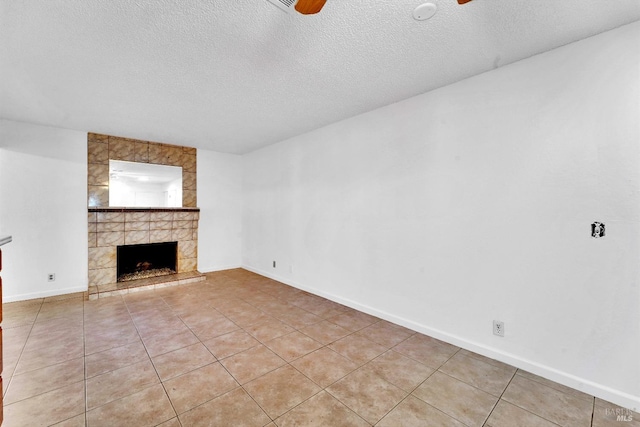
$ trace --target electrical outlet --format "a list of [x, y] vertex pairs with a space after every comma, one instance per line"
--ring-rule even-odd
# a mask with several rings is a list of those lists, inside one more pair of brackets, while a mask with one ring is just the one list
[[504, 322], [496, 320], [494, 320], [493, 323], [493, 334], [502, 337], [504, 337], [505, 333], [504, 328]]
[[273, 264], [273, 268], [276, 268], [276, 262], [274, 259]]
[[48, 281], [51, 282], [55, 281], [55, 273], [51, 273], [46, 277], [48, 277]]

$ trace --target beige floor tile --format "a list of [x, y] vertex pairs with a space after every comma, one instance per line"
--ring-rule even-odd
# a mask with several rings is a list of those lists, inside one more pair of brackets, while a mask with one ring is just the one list
[[84, 321], [82, 316], [76, 316], [71, 318], [67, 317], [62, 317], [40, 322], [34, 324], [30, 335], [33, 337], [41, 336], [45, 337], [57, 332], [62, 332], [70, 335], [74, 334], [83, 335], [83, 329]]
[[515, 375], [501, 398], [539, 416], [560, 425], [573, 427], [590, 426], [593, 407], [593, 402], [562, 392], [519, 375]]
[[474, 358], [493, 365], [506, 370], [512, 370], [517, 371], [517, 368], [505, 363], [499, 361], [464, 349], [460, 349], [458, 353], [465, 356]]
[[388, 382], [374, 374], [362, 370], [358, 370], [350, 374], [327, 388], [326, 390], [337, 399], [368, 422], [372, 424], [376, 423], [382, 418], [403, 399], [407, 396], [406, 392]]
[[221, 335], [203, 342], [204, 345], [213, 353], [216, 358], [221, 359], [228, 357], [256, 346], [261, 343], [242, 330], [238, 330], [224, 335]]
[[193, 345], [186, 347], [158, 356], [152, 358], [153, 363], [162, 381], [166, 380], [212, 363], [217, 360], [201, 342]]
[[4, 399], [4, 404], [6, 405], [72, 384], [77, 383], [84, 380], [84, 359], [80, 357], [59, 364], [13, 376]]
[[595, 403], [592, 427], [640, 427], [640, 413], [624, 408], [606, 401], [596, 398]]
[[275, 317], [291, 326], [296, 329], [301, 329], [307, 326], [312, 324], [317, 323], [323, 320], [322, 318], [311, 313], [307, 311], [300, 309], [296, 307], [292, 307], [286, 312]]
[[260, 310], [253, 308], [250, 310], [244, 311], [240, 313], [232, 313], [227, 316], [230, 320], [239, 326], [244, 328], [253, 325], [258, 324], [265, 323], [272, 320], [270, 316]]
[[216, 362], [174, 378], [164, 382], [164, 386], [176, 412], [180, 414], [229, 391], [239, 386], [233, 377], [224, 369], [220, 363]]
[[505, 401], [499, 401], [486, 423], [487, 426], [494, 427], [510, 427], [514, 426], [525, 427], [557, 427], [557, 424], [553, 423]]
[[286, 413], [276, 420], [278, 427], [318, 427], [322, 426], [341, 427], [363, 427], [370, 426], [370, 424], [341, 403], [327, 392], [322, 391], [293, 409]]
[[3, 320], [2, 324], [3, 330], [9, 329], [22, 326], [29, 326], [33, 325], [37, 316], [39, 308], [33, 311], [29, 311], [12, 315], [7, 313], [3, 313]]
[[178, 416], [182, 426], [198, 427], [215, 426], [232, 426], [255, 427], [262, 427], [268, 424], [270, 419], [248, 394], [242, 388], [238, 388], [230, 392], [195, 408]]
[[91, 378], [95, 376], [131, 365], [143, 361], [150, 359], [141, 341], [137, 341], [126, 345], [86, 356], [85, 360], [86, 366], [86, 378]]
[[448, 376], [439, 372], [437, 372], [432, 375], [412, 393], [416, 397], [461, 422], [469, 426], [482, 426], [484, 422], [497, 402], [498, 398], [456, 379]]
[[515, 368], [511, 369], [502, 368], [485, 362], [478, 359], [465, 356], [458, 353], [449, 359], [439, 370], [440, 371], [493, 395], [499, 397], [508, 385], [515, 372]]
[[336, 316], [326, 319], [344, 328], [353, 332], [363, 329], [368, 326], [380, 320], [373, 316], [355, 310], [349, 309], [349, 310]]
[[84, 300], [69, 299], [67, 300], [63, 300], [48, 302], [42, 304], [35, 322], [62, 317], [73, 317], [80, 314], [82, 318], [84, 307]]
[[334, 323], [325, 320], [306, 327], [299, 331], [325, 345], [329, 344], [350, 334], [350, 331]]
[[157, 356], [163, 354], [198, 343], [199, 341], [197, 337], [187, 327], [177, 329], [165, 330], [157, 334], [147, 336], [143, 337], [144, 346], [151, 357]]
[[272, 419], [276, 418], [305, 400], [321, 391], [320, 387], [303, 375], [290, 365], [286, 365], [262, 376], [244, 385], [244, 388], [249, 394]]
[[408, 392], [412, 391], [434, 372], [434, 370], [421, 363], [402, 355], [402, 354], [389, 350], [367, 364], [361, 369], [370, 371], [398, 387]]
[[288, 362], [294, 360], [312, 352], [322, 347], [322, 344], [305, 335], [298, 331], [293, 332], [270, 341], [264, 344], [268, 347], [282, 358]]
[[[478, 425], [488, 415], [484, 427], [561, 425], [601, 427], [640, 426], [640, 416], [604, 401], [489, 358], [465, 350], [242, 269], [235, 269], [207, 274], [207, 281], [91, 301], [67, 297], [3, 304], [3, 384], [5, 388], [5, 426], [56, 425], [66, 427], [113, 425], [180, 427], [190, 425], [248, 425], [282, 427], [295, 425], [364, 426], [377, 422], [380, 427], [401, 426]], [[256, 400], [276, 419], [272, 422]], [[503, 389], [505, 393], [497, 406], [493, 406]], [[239, 383], [256, 396], [254, 400]]]
[[73, 337], [64, 338], [46, 348], [38, 348], [31, 350], [25, 349], [29, 345], [28, 341], [16, 367], [15, 373], [18, 374], [42, 368], [60, 363], [83, 356], [84, 350], [84, 345], [82, 337]]
[[367, 339], [359, 335], [352, 334], [330, 344], [329, 348], [357, 363], [361, 365], [366, 363], [378, 356], [387, 350], [386, 348]]
[[225, 316], [212, 307], [200, 308], [192, 308], [190, 307], [187, 309], [174, 308], [174, 314], [175, 312], [188, 327], [204, 324], [212, 322], [212, 323], [225, 318]]
[[8, 405], [4, 406], [4, 416], [3, 427], [48, 426], [71, 418], [84, 412], [84, 398], [85, 394], [83, 381]]
[[118, 347], [135, 342], [140, 341], [140, 337], [132, 321], [130, 321], [123, 325], [103, 328], [99, 331], [88, 332], [85, 328], [85, 348], [84, 350], [87, 355]]
[[382, 320], [371, 325], [357, 332], [369, 340], [370, 340], [387, 348], [390, 348], [400, 343], [415, 334], [415, 332], [401, 326]]
[[439, 340], [435, 339], [422, 334], [415, 334], [393, 348], [394, 350], [418, 361], [432, 368], [437, 369], [459, 350], [459, 348]]
[[523, 370], [518, 369], [516, 373], [518, 375], [554, 389], [563, 393], [568, 394], [581, 399], [591, 402], [593, 401], [593, 397], [587, 394], [577, 390], [539, 376]]
[[83, 414], [73, 417], [56, 424], [54, 424], [54, 427], [85, 427], [86, 425], [86, 416], [83, 412]]
[[263, 345], [259, 345], [245, 351], [221, 360], [221, 363], [240, 384], [244, 384], [277, 368], [287, 363], [281, 358]]
[[87, 395], [87, 407], [89, 410], [103, 405], [110, 402], [135, 393], [152, 385], [160, 382], [153, 365], [148, 359], [119, 369], [96, 376], [86, 381]]
[[176, 415], [166, 394], [164, 389], [161, 384], [157, 384], [121, 399], [116, 400], [87, 412], [88, 427], [133, 426], [140, 427], [155, 426], [176, 417]]
[[182, 427], [177, 417], [175, 418], [173, 418], [163, 423], [158, 425], [157, 427]]
[[225, 317], [208, 322], [197, 324], [190, 327], [193, 333], [202, 341], [204, 341], [240, 329], [240, 327]]
[[74, 327], [67, 330], [58, 330], [37, 334], [31, 333], [27, 342], [24, 348], [24, 350], [28, 352], [34, 350], [41, 349], [46, 350], [54, 346], [59, 345], [64, 342], [68, 345], [72, 345], [77, 344], [83, 341], [83, 329], [81, 325], [78, 327]]
[[412, 396], [409, 396], [386, 415], [375, 427], [465, 427], [464, 424], [454, 419], [424, 402]]
[[259, 341], [263, 343], [287, 334], [293, 332], [294, 328], [276, 319], [271, 318], [271, 320], [246, 327], [245, 330], [247, 332]]
[[328, 348], [324, 347], [290, 363], [306, 376], [322, 387], [326, 387], [347, 375], [357, 369], [359, 365], [352, 361]]

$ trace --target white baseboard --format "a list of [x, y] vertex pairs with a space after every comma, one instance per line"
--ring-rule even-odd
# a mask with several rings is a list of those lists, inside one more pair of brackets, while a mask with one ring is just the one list
[[32, 293], [9, 296], [3, 296], [3, 303], [7, 303], [27, 300], [61, 295], [80, 292], [84, 292], [88, 291], [87, 286], [80, 286], [82, 287], [77, 287], [57, 289], [41, 292], [36, 292]]
[[209, 273], [221, 271], [226, 270], [242, 268], [242, 267], [243, 266], [234, 264], [235, 265], [227, 265], [217, 266], [197, 268], [199, 269], [197, 270], [203, 273]]
[[476, 342], [467, 338], [457, 336], [413, 321], [394, 314], [382, 311], [339, 296], [308, 287], [291, 280], [263, 270], [244, 265], [241, 267], [247, 270], [286, 284], [296, 288], [319, 296], [391, 322], [465, 349], [499, 361], [585, 393], [638, 412], [640, 408], [640, 396], [636, 396], [593, 382], [536, 362], [521, 356], [508, 353]]

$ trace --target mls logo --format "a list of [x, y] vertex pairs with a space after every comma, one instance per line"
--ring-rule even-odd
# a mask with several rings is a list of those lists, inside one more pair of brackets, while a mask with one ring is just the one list
[[595, 222], [591, 224], [591, 234], [593, 238], [597, 238], [604, 237], [605, 235], [605, 224], [599, 222]]

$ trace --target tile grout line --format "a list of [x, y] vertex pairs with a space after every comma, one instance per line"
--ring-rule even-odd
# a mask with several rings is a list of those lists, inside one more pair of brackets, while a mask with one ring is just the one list
[[[41, 310], [44, 303], [44, 297], [41, 302], [37, 312], [30, 326], [29, 331], [26, 338], [16, 362], [16, 365], [12, 373], [6, 386], [6, 391], [8, 392], [21, 360], [28, 342], [30, 338], [38, 316]], [[3, 390], [3, 402], [5, 393]], [[29, 372], [31, 371], [26, 371]]]

